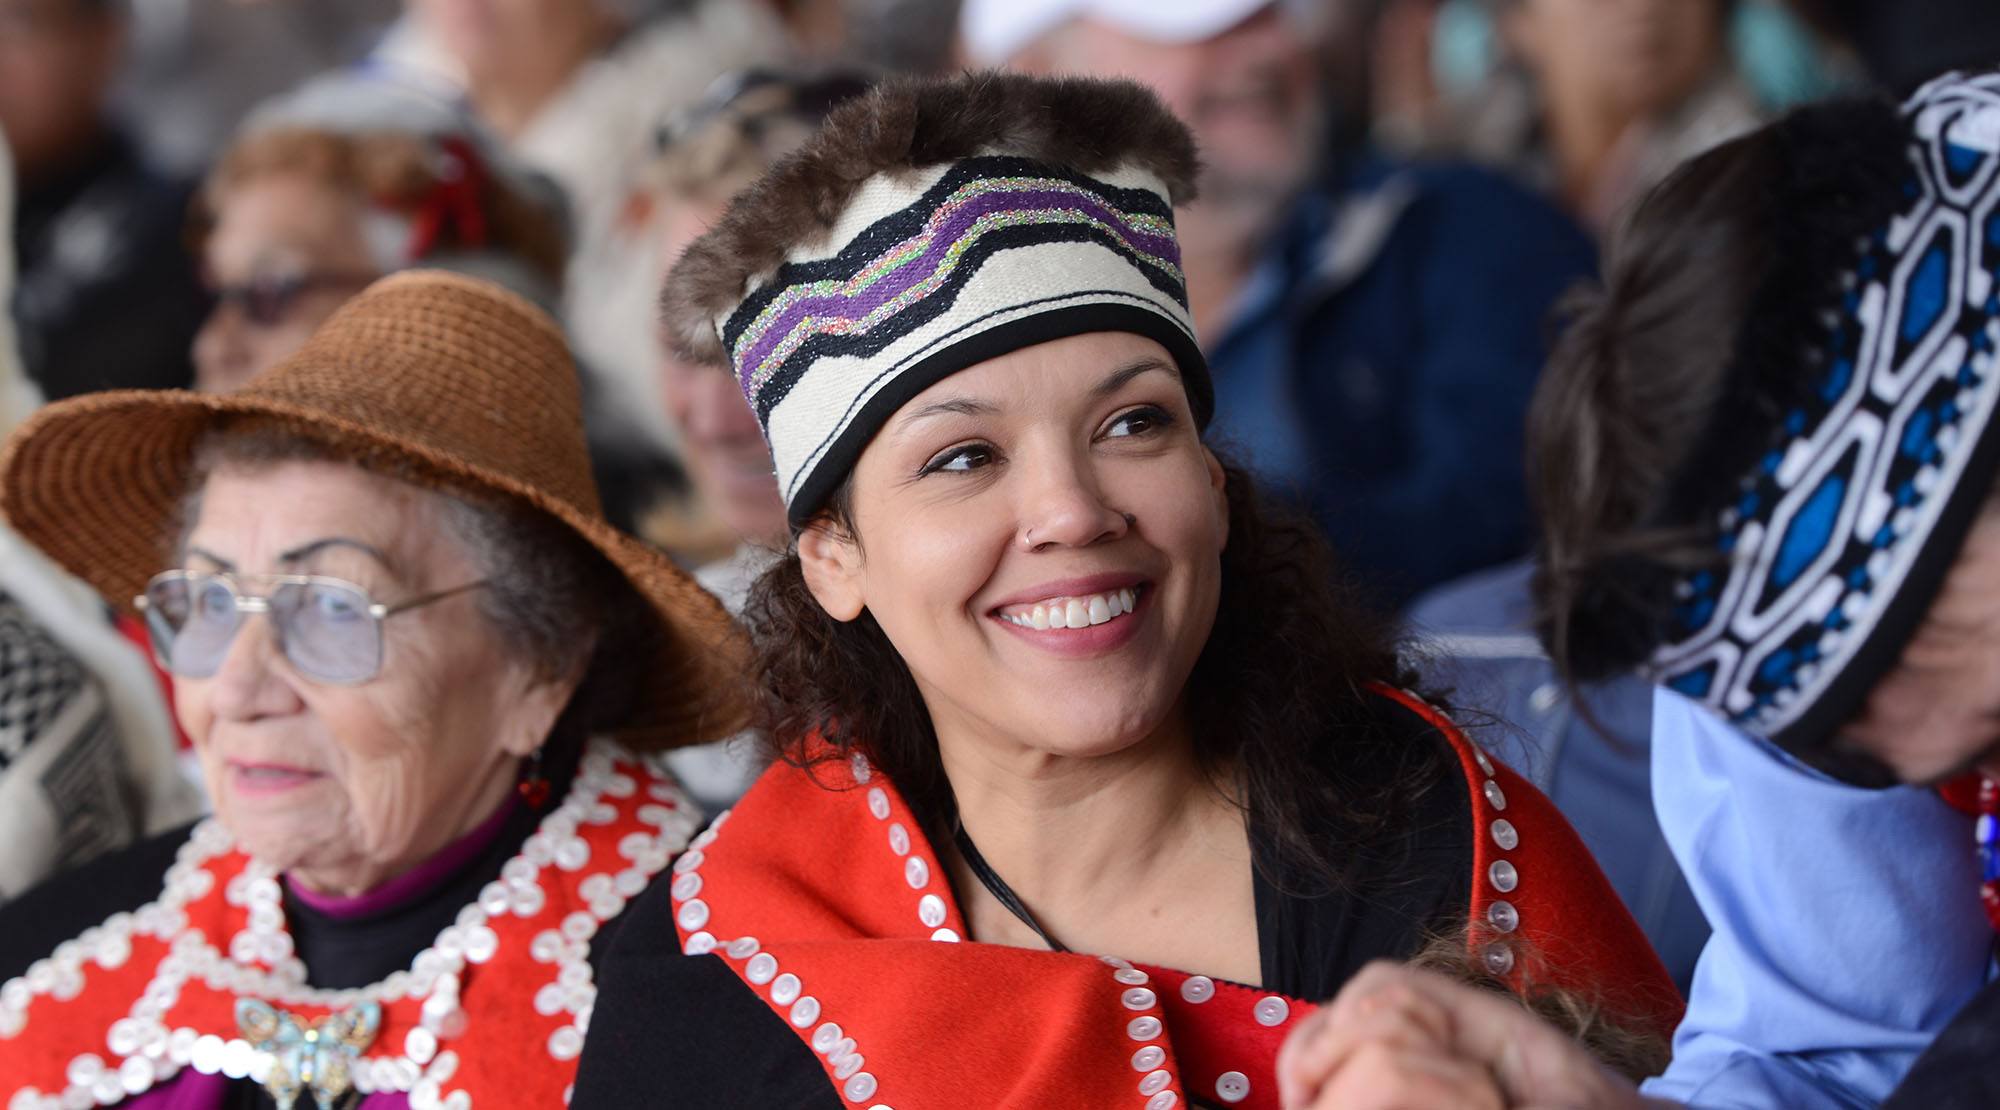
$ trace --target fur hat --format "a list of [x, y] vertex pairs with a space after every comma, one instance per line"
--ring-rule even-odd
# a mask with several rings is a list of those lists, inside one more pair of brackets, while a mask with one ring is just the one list
[[669, 331], [689, 356], [732, 367], [770, 442], [791, 520], [802, 525], [824, 504], [885, 420], [910, 398], [951, 373], [1022, 347], [1087, 332], [1129, 331], [1156, 339], [1175, 357], [1198, 418], [1206, 422], [1213, 396], [1188, 310], [1171, 208], [1192, 197], [1197, 164], [1191, 135], [1148, 90], [1130, 82], [975, 73], [949, 79], [896, 79], [834, 110], [815, 138], [739, 197], [716, 227], [688, 248], [666, 283], [664, 309]]

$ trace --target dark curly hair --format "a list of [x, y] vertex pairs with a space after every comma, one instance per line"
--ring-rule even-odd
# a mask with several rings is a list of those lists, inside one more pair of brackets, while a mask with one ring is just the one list
[[[1268, 503], [1241, 469], [1225, 463], [1230, 539], [1221, 557], [1221, 593], [1215, 625], [1188, 681], [1186, 702], [1199, 756], [1212, 780], [1258, 817], [1287, 870], [1342, 884], [1378, 827], [1393, 827], [1412, 802], [1445, 775], [1445, 746], [1416, 744], [1383, 721], [1367, 688], [1373, 682], [1409, 685], [1397, 653], [1391, 622], [1362, 603], [1357, 587], [1337, 567], [1329, 545], [1306, 518]], [[829, 616], [810, 592], [794, 549], [754, 586], [745, 616], [756, 641], [755, 676], [767, 741], [775, 758], [806, 767], [859, 752], [887, 773], [920, 813], [946, 827], [931, 832], [948, 838], [956, 812], [926, 705], [907, 666], [870, 613], [844, 623]], [[851, 490], [843, 485], [826, 509], [833, 525], [852, 531]], [[808, 753], [814, 735], [829, 743]], [[1329, 820], [1341, 835], [1327, 837]]]

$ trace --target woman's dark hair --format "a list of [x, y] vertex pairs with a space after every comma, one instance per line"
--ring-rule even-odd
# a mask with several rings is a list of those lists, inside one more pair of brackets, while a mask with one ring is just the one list
[[[1243, 470], [1225, 464], [1230, 539], [1221, 557], [1221, 594], [1214, 627], [1189, 679], [1186, 702], [1199, 755], [1213, 778], [1252, 812], [1288, 870], [1339, 883], [1373, 827], [1394, 822], [1423, 789], [1441, 780], [1445, 746], [1408, 743], [1408, 735], [1385, 724], [1367, 683], [1404, 683], [1389, 621], [1369, 610], [1335, 566], [1330, 548], [1309, 520], [1265, 502]], [[948, 836], [956, 813], [926, 706], [902, 657], [868, 612], [847, 623], [830, 618], [809, 591], [795, 550], [764, 575], [753, 589], [746, 615], [757, 645], [755, 675], [767, 740], [776, 758], [803, 766], [861, 753], [890, 776], [921, 814], [948, 827], [931, 831]], [[852, 531], [849, 491], [843, 486], [827, 509], [832, 525]], [[828, 742], [827, 750], [808, 756], [807, 743], [816, 734]]]
[[1602, 287], [1578, 290], [1560, 306], [1567, 325], [1531, 402], [1528, 432], [1530, 483], [1544, 534], [1535, 583], [1540, 637], [1568, 680], [1588, 681], [1628, 671], [1648, 659], [1667, 634], [1674, 585], [1687, 571], [1720, 563], [1715, 521], [1756, 459], [1768, 450], [1792, 401], [1812, 386], [1823, 352], [1826, 312], [1838, 304], [1841, 275], [1854, 264], [1856, 240], [1881, 226], [1901, 193], [1905, 136], [1892, 104], [1870, 100], [1816, 105], [1692, 159], [1647, 195], [1608, 246]]

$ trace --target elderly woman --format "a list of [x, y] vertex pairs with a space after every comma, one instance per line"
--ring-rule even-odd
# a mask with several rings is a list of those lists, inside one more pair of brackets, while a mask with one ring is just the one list
[[593, 1006], [595, 950], [626, 905], [683, 846], [697, 818], [657, 759], [664, 748], [721, 736], [744, 723], [730, 675], [737, 654], [723, 610], [666, 560], [603, 522], [584, 455], [574, 368], [558, 328], [531, 305], [485, 282], [422, 271], [386, 279], [353, 299], [293, 357], [236, 394], [114, 393], [52, 406], [17, 434], [0, 469], [0, 498], [10, 523], [111, 599], [143, 611], [216, 806], [216, 817], [44, 885], [0, 915], [7, 980], [0, 990], [0, 1073], [9, 1107], [89, 1104], [194, 1107], [249, 1105], [259, 1084], [278, 1106], [374, 1106], [561, 1105]]
[[703, 1106], [1174, 1106], [1182, 1101], [1273, 1106], [1278, 1042], [1366, 959], [1424, 951], [1501, 989], [1592, 1000], [1661, 1032], [1679, 1010], [1665, 973], [1571, 831], [1533, 788], [1468, 744], [1442, 713], [1392, 685], [1399, 668], [1375, 621], [1351, 605], [1306, 526], [1266, 515], [1248, 485], [1201, 442], [1212, 396], [1181, 288], [1170, 204], [1187, 196], [1195, 162], [1187, 130], [1136, 84], [978, 75], [947, 81], [890, 83], [833, 111], [820, 135], [765, 177], [685, 256], [668, 284], [669, 316], [684, 343], [731, 362], [771, 442], [796, 544], [760, 582], [750, 608], [778, 763], [689, 852], [609, 953], [577, 1101], [622, 1106], [661, 1092]]
[[[1644, 1094], [1702, 1107], [1993, 1106], [2000, 1097], [2000, 986], [1993, 985], [1994, 930], [2000, 927], [2000, 620], [2000, 367], [2000, 140], [2000, 73], [1941, 76], [1901, 106], [1867, 100], [1809, 108], [1692, 162], [1644, 201], [1609, 256], [1604, 290], [1583, 309], [1542, 384], [1533, 430], [1547, 530], [1538, 590], [1552, 657], [1578, 680], [1635, 670], [1653, 679], [1653, 788], [1659, 818], [1716, 930], [1699, 962], [1671, 1064]], [[1637, 1095], [1539, 1026], [1417, 973], [1376, 968], [1290, 1056], [1300, 1090], [1339, 1090], [1311, 1105], [1362, 1106], [1415, 1071], [1491, 1067], [1514, 1104], [1636, 1106]], [[1446, 1035], [1401, 1039], [1393, 1056], [1375, 1050], [1400, 1013], [1443, 1016]]]

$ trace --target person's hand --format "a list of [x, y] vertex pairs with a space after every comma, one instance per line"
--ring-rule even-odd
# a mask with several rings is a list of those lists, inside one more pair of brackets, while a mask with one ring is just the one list
[[1317, 1011], [1289, 1035], [1278, 1059], [1279, 1094], [1285, 1110], [1416, 1110], [1433, 1107], [1502, 1110], [1508, 1103], [1492, 1071], [1454, 1047], [1453, 1017], [1447, 1006], [1398, 979], [1410, 973], [1397, 965], [1371, 964], [1332, 1002]]
[[1280, 1099], [1286, 1110], [1376, 1110], [1444, 1106], [1483, 1108], [1596, 1108], [1628, 1110], [1660, 1105], [1643, 1099], [1631, 1084], [1607, 1071], [1571, 1039], [1511, 1001], [1428, 972], [1381, 961], [1363, 968], [1334, 999], [1291, 1033], [1278, 1059]]

